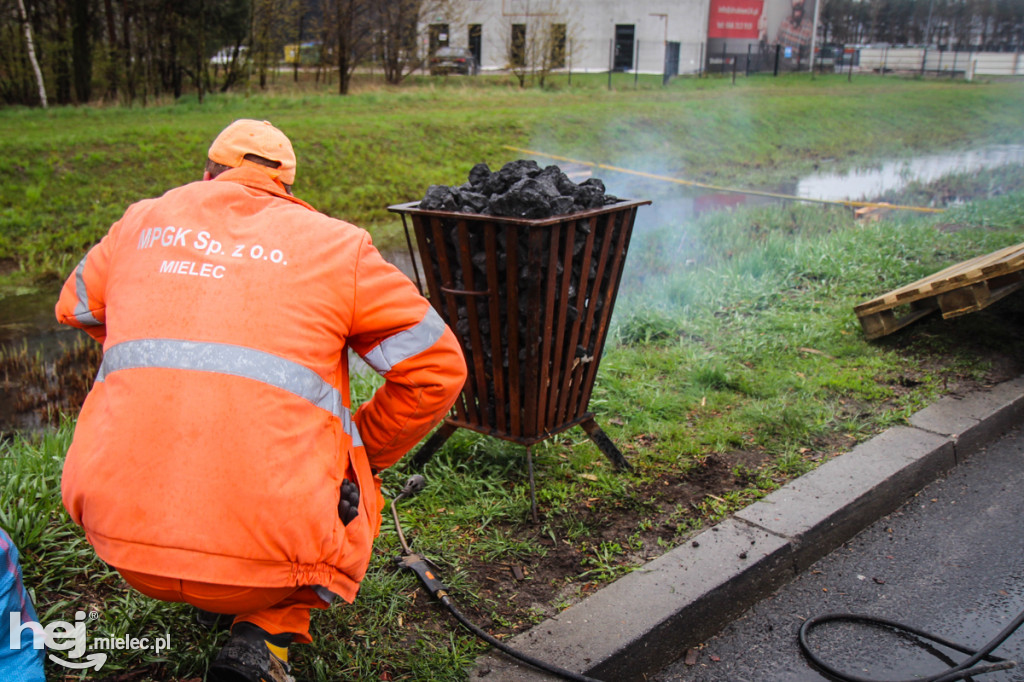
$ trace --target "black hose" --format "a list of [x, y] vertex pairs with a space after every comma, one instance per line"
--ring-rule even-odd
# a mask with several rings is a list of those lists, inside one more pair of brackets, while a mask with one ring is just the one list
[[[1016, 662], [992, 656], [992, 652], [1016, 631], [1024, 622], [1024, 612], [1021, 612], [1009, 625], [986, 645], [977, 650], [947, 640], [943, 638], [891, 620], [863, 615], [833, 613], [814, 617], [805, 621], [799, 629], [798, 640], [802, 652], [815, 667], [842, 682], [950, 682], [967, 679], [972, 676], [1012, 668]], [[836, 621], [859, 622], [888, 628], [900, 633], [907, 633], [969, 655], [964, 661], [932, 676], [911, 678], [906, 680], [888, 681], [862, 677], [843, 672], [827, 664], [811, 650], [807, 638], [812, 628], [825, 623]], [[992, 664], [974, 667], [984, 659]]]
[[470, 621], [458, 610], [444, 585], [433, 573], [428, 561], [413, 553], [404, 536], [396, 509], [396, 503], [403, 498], [414, 494], [424, 487], [426, 481], [421, 474], [411, 477], [404, 488], [391, 502], [391, 510], [396, 529], [402, 549], [402, 555], [396, 559], [396, 564], [415, 573], [428, 592], [442, 603], [463, 626], [479, 638], [508, 655], [524, 663], [562, 678], [576, 682], [601, 682], [601, 681], [567, 670], [517, 651], [494, 637]]
[[599, 682], [601, 681], [559, 667], [535, 658], [514, 649], [497, 639], [467, 619], [455, 606], [450, 596], [445, 595], [439, 600], [461, 624], [475, 635], [506, 654], [522, 662], [565, 679], [577, 682]]

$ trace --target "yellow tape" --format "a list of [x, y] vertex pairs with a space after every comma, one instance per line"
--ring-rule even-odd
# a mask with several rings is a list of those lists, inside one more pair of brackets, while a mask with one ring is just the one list
[[718, 191], [753, 195], [781, 199], [856, 207], [887, 208], [892, 209], [914, 211], [926, 213], [943, 213], [944, 209], [889, 204], [884, 202], [871, 202], [840, 200], [832, 200], [809, 198], [755, 190], [730, 188], [638, 171], [605, 164], [591, 162], [505, 145], [504, 148], [516, 152], [598, 168], [687, 186]]

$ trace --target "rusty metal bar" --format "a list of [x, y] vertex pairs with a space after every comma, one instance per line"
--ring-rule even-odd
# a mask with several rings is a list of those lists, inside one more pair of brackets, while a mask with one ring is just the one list
[[576, 221], [568, 221], [563, 231], [562, 252], [562, 273], [558, 299], [558, 319], [554, 334], [554, 347], [552, 359], [553, 375], [549, 393], [551, 418], [548, 427], [553, 428], [561, 422], [559, 398], [569, 387], [567, 381], [571, 373], [571, 365], [568, 360], [572, 356], [567, 350], [566, 345], [570, 313], [571, 303], [569, 299], [572, 284]]
[[589, 393], [586, 381], [591, 380], [596, 373], [591, 371], [598, 361], [591, 339], [594, 337], [594, 319], [599, 310], [604, 305], [604, 301], [600, 298], [601, 286], [612, 241], [612, 229], [610, 225], [612, 216], [602, 216], [603, 220], [600, 226], [595, 225], [594, 230], [601, 233], [601, 252], [596, 264], [597, 268], [593, 278], [587, 280], [589, 301], [587, 315], [583, 328], [583, 336], [580, 344], [589, 355], [585, 355], [586, 362], [581, 361], [580, 370], [579, 393], [574, 396], [579, 402], [572, 406], [576, 409], [577, 413], [585, 411], [587, 405], [583, 398]]
[[521, 418], [522, 402], [521, 386], [522, 386], [518, 352], [520, 344], [520, 335], [521, 325], [515, 322], [519, 314], [518, 297], [518, 264], [517, 235], [519, 231], [515, 226], [505, 225], [506, 243], [506, 289], [507, 303], [506, 307], [507, 323], [506, 330], [508, 342], [509, 384], [509, 398], [510, 436], [521, 437], [523, 433], [523, 426]]
[[566, 395], [566, 405], [562, 419], [571, 419], [578, 415], [585, 366], [587, 362], [586, 343], [589, 331], [587, 327], [590, 323], [595, 300], [591, 293], [589, 284], [591, 268], [596, 267], [593, 254], [600, 244], [598, 227], [591, 218], [584, 224], [588, 232], [580, 266], [580, 276], [577, 285], [577, 307], [580, 316], [573, 335], [570, 350], [573, 354], [573, 359], [570, 382], [570, 389]]
[[[457, 278], [451, 260], [458, 257], [456, 253], [449, 254], [448, 244], [445, 239], [444, 231], [451, 228], [451, 221], [442, 219], [433, 219], [435, 243], [435, 255], [439, 268], [439, 282], [450, 290], [456, 289]], [[461, 398], [466, 417], [470, 421], [479, 422], [479, 416], [476, 408], [477, 404], [473, 379], [469, 377], [464, 385]], [[458, 301], [454, 294], [445, 292], [444, 297], [445, 301], [446, 319], [451, 321], [451, 327], [457, 327], [457, 322], [460, 318], [458, 310]], [[473, 350], [462, 343], [464, 352], [470, 356]]]
[[[481, 425], [490, 425], [487, 416], [487, 396], [489, 392], [486, 379], [484, 346], [480, 331], [480, 321], [475, 298], [464, 298], [465, 318], [468, 322], [469, 347], [470, 355], [467, 359], [474, 369], [470, 381], [475, 381], [475, 391], [472, 398]], [[460, 269], [466, 290], [476, 292], [474, 278], [469, 229], [466, 220], [458, 220], [457, 225], [458, 235], [457, 252]]]
[[[446, 257], [443, 237], [440, 233], [442, 220], [426, 218], [419, 220], [414, 215], [413, 220], [422, 259], [424, 263], [424, 274], [433, 306], [443, 319], [450, 320], [457, 319], [457, 312], [452, 305], [453, 298], [449, 296], [441, 296], [441, 275], [438, 271], [445, 272]], [[461, 394], [453, 407], [458, 417], [463, 420], [469, 419], [465, 407], [465, 397]], [[428, 264], [435, 264], [437, 267], [429, 267]]]
[[[632, 222], [625, 222], [626, 212], [609, 215], [608, 220], [609, 225], [607, 237], [609, 244], [617, 234], [612, 266], [608, 269], [608, 279], [602, 298], [602, 309], [596, 326], [593, 353], [594, 360], [588, 370], [583, 385], [582, 405], [584, 410], [589, 403], [609, 326], [623, 266], [631, 230], [627, 226], [632, 226]], [[611, 223], [616, 226], [612, 229]]]
[[[620, 285], [630, 242], [637, 208], [633, 207], [619, 216], [620, 226], [620, 239], [611, 273], [612, 277], [609, 282], [606, 294], [606, 314], [599, 333], [595, 350], [597, 359], [601, 357], [605, 343]], [[588, 389], [585, 401], [589, 402], [591, 393], [593, 389], [593, 381]], [[595, 376], [597, 370], [595, 366]]]
[[548, 412], [548, 400], [550, 385], [559, 378], [553, 374], [551, 361], [553, 328], [556, 305], [557, 270], [559, 250], [558, 248], [562, 229], [560, 225], [549, 228], [548, 243], [547, 276], [544, 280], [545, 286], [543, 310], [543, 328], [540, 363], [539, 367], [540, 371], [538, 389], [538, 404], [537, 408], [538, 420], [537, 431], [545, 431], [556, 422]]
[[597, 424], [592, 415], [588, 415], [590, 416], [579, 423], [591, 439], [613, 464], [616, 469], [621, 471], [626, 470], [632, 470], [632, 467], [619, 450], [605, 433]]
[[541, 431], [538, 408], [539, 402], [541, 368], [539, 362], [543, 342], [541, 313], [543, 286], [540, 276], [544, 253], [543, 247], [545, 234], [542, 228], [532, 227], [528, 229], [528, 281], [522, 284], [526, 284], [528, 295], [525, 348], [526, 352], [526, 365], [524, 373], [525, 384], [524, 390], [525, 425], [528, 436]]
[[493, 397], [497, 431], [508, 433], [508, 422], [507, 407], [509, 403], [506, 394], [506, 380], [507, 374], [504, 370], [503, 359], [503, 341], [506, 337], [501, 325], [501, 302], [499, 294], [498, 265], [499, 258], [496, 232], [497, 228], [492, 222], [485, 225], [485, 241], [488, 287], [491, 293], [489, 300], [489, 311], [491, 346], [491, 370], [490, 377], [494, 386]]
[[416, 284], [418, 289], [421, 293], [426, 293], [423, 287], [419, 273], [416, 256], [412, 245], [409, 228], [407, 223], [406, 214], [402, 213], [401, 216], [403, 228], [405, 235], [407, 246], [415, 277]]
[[427, 440], [417, 451], [412, 460], [412, 467], [417, 470], [422, 468], [436, 452], [458, 428], [455, 424], [445, 421], [441, 425]]
[[579, 341], [584, 322], [584, 314], [587, 307], [586, 289], [584, 285], [585, 273], [589, 272], [595, 237], [595, 231], [589, 219], [579, 221], [578, 227], [586, 230], [586, 237], [581, 251], [580, 276], [577, 286], [575, 305], [577, 312], [577, 317], [573, 324], [567, 349], [569, 366], [563, 391], [559, 399], [558, 420], [563, 421], [569, 421], [574, 415], [576, 401], [575, 397], [579, 390], [579, 384], [582, 374], [578, 371], [580, 359], [578, 351]]

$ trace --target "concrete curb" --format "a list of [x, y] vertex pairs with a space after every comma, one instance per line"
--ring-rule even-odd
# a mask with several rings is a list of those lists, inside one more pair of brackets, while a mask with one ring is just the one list
[[[706, 640], [761, 599], [881, 517], [895, 510], [910, 496], [1015, 426], [1024, 414], [1024, 377], [960, 397], [946, 397], [910, 417], [910, 426], [896, 426], [797, 479], [675, 549], [609, 585], [579, 603], [510, 640], [511, 648], [579, 674], [606, 680], [642, 680], [675, 660], [684, 650]], [[494, 651], [481, 657], [469, 679], [491, 682], [552, 680], [556, 678]]]

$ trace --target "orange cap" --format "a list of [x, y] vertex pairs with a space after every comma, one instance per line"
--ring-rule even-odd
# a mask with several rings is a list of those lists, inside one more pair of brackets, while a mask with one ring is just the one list
[[286, 135], [268, 121], [259, 121], [251, 119], [238, 119], [228, 126], [220, 133], [209, 148], [208, 156], [213, 162], [233, 168], [243, 165], [245, 154], [253, 154], [281, 164], [279, 168], [270, 168], [250, 162], [247, 163], [259, 168], [272, 177], [287, 185], [294, 184], [296, 164], [296, 158], [290, 141]]

